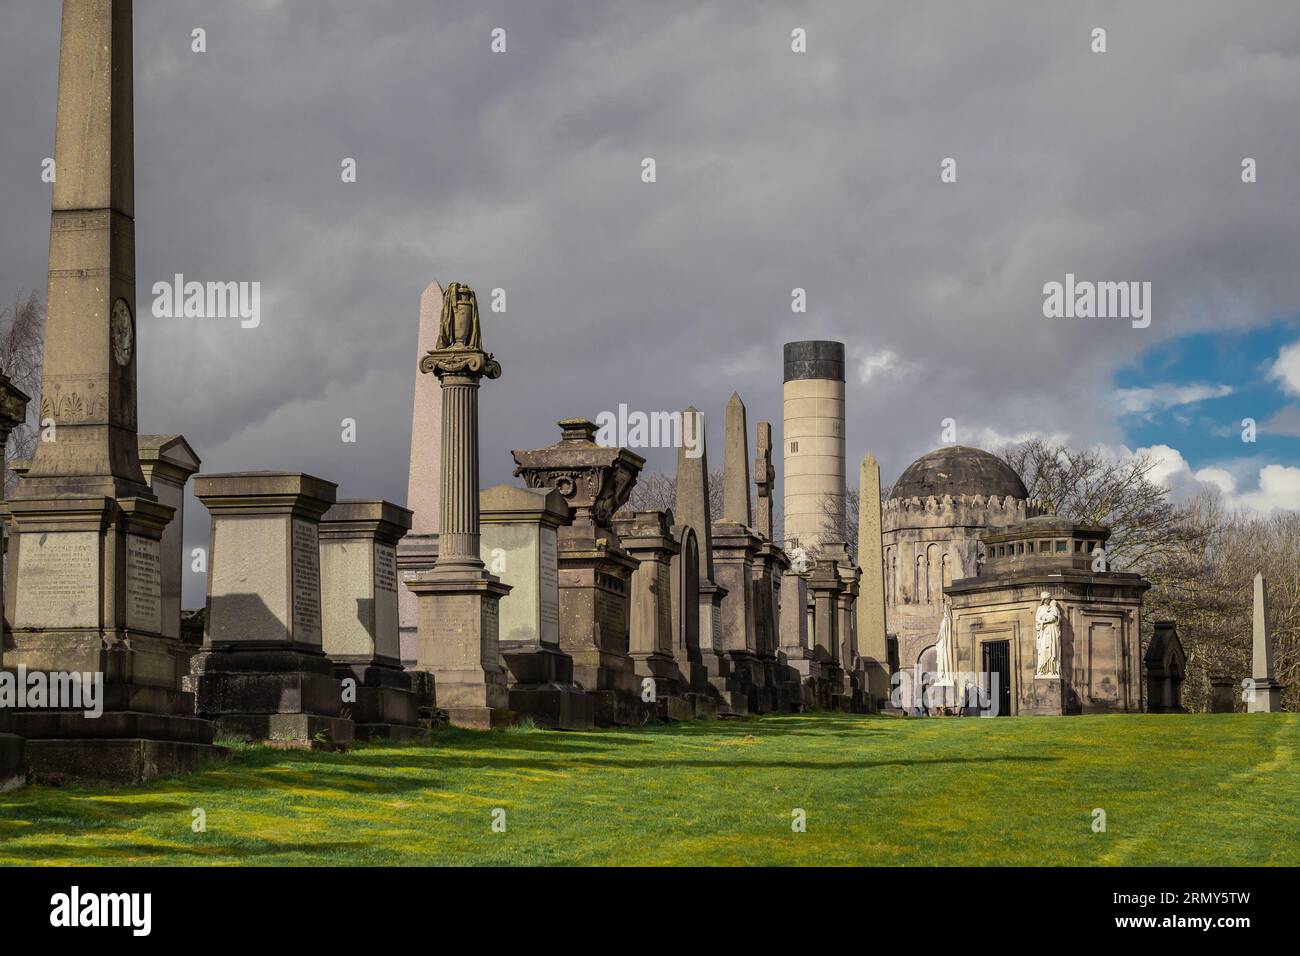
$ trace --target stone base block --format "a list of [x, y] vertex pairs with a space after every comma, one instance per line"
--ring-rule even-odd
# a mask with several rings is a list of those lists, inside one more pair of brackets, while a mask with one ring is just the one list
[[160, 777], [193, 771], [208, 763], [226, 758], [230, 751], [212, 745], [170, 740], [94, 738], [70, 739], [53, 738], [28, 742], [27, 753], [29, 782], [57, 786], [117, 786], [143, 783]]
[[432, 672], [408, 669], [405, 672], [411, 680], [411, 691], [414, 696], [418, 714], [421, 719], [430, 718], [437, 705], [436, 688], [436, 681]]
[[706, 693], [697, 693], [691, 692], [686, 694], [685, 698], [692, 708], [692, 719], [712, 719], [718, 716], [718, 701]]
[[358, 740], [374, 741], [381, 740], [390, 740], [401, 742], [423, 741], [429, 737], [429, 730], [419, 725], [372, 723], [368, 724], [355, 724], [354, 736]]
[[542, 684], [518, 684], [511, 688], [509, 694], [509, 708], [521, 718], [528, 718], [541, 727], [560, 730], [581, 730], [592, 729], [595, 725], [595, 700], [580, 688], [572, 684], [546, 683]]
[[1223, 676], [1212, 676], [1210, 680], [1211, 688], [1210, 713], [1232, 713], [1236, 710], [1235, 693], [1238, 685], [1231, 677]]
[[1283, 685], [1268, 678], [1255, 678], [1253, 684], [1253, 692], [1252, 699], [1246, 699], [1246, 713], [1274, 713], [1281, 712], [1281, 698]]
[[749, 692], [744, 688], [734, 689], [727, 686], [725, 680], [713, 682], [713, 696], [716, 706], [716, 717], [744, 717], [749, 715]]
[[1061, 716], [1065, 714], [1063, 681], [1058, 678], [1036, 678], [1033, 682], [1033, 701], [1026, 710], [1027, 715], [1040, 716]]
[[657, 719], [667, 721], [689, 721], [695, 718], [695, 709], [690, 699], [685, 696], [670, 695], [670, 696], [657, 697], [655, 702]]
[[497, 708], [466, 706], [467, 707], [454, 706], [446, 708], [449, 724], [458, 728], [478, 730], [488, 730], [517, 723], [518, 715], [506, 708]]
[[215, 719], [214, 728], [218, 737], [231, 737], [251, 742], [291, 748], [335, 750], [350, 745], [355, 740], [355, 723], [348, 718], [302, 713], [264, 713], [260, 714], [226, 714]]
[[419, 718], [416, 694], [412, 690], [412, 677], [400, 668], [381, 665], [335, 661], [333, 671], [339, 681], [356, 680], [355, 701], [343, 703], [343, 713], [357, 724], [357, 738], [371, 739], [371, 732], [361, 732], [362, 725], [378, 728], [389, 726], [416, 727]]
[[595, 723], [599, 726], [638, 726], [646, 724], [656, 717], [656, 705], [643, 701], [639, 695], [631, 691], [609, 689], [605, 690], [586, 691], [593, 702]]
[[0, 734], [0, 792], [5, 792], [23, 786], [26, 781], [27, 771], [25, 755], [25, 741], [20, 737], [10, 734]]

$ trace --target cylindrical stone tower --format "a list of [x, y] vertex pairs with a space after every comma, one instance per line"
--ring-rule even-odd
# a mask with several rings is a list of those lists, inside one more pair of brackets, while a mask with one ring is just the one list
[[783, 446], [784, 540], [786, 548], [817, 548], [831, 540], [843, 540], [846, 478], [845, 465], [845, 386], [844, 343], [834, 341], [815, 340], [786, 343], [784, 347], [784, 423]]

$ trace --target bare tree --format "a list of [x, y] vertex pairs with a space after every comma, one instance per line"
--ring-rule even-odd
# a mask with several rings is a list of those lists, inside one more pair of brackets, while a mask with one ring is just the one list
[[[625, 509], [638, 511], [675, 509], [676, 504], [676, 476], [660, 473], [652, 473], [640, 477], [633, 489]], [[719, 521], [723, 514], [723, 470], [709, 472], [710, 521]]]
[[21, 294], [16, 295], [12, 306], [0, 310], [0, 366], [14, 385], [30, 396], [26, 421], [11, 432], [6, 452], [6, 466], [4, 478], [4, 493], [6, 498], [18, 481], [17, 476], [8, 467], [7, 462], [16, 458], [30, 458], [34, 453], [39, 426], [40, 390], [43, 353], [44, 311], [38, 294], [32, 290], [25, 300]]
[[1207, 532], [1205, 528], [1187, 521], [1187, 510], [1170, 501], [1167, 490], [1150, 478], [1158, 462], [1147, 455], [1119, 459], [1099, 449], [1076, 449], [1034, 438], [1003, 449], [999, 455], [1022, 477], [1031, 498], [1042, 501], [1058, 514], [1080, 523], [1107, 526], [1112, 532], [1105, 548], [1108, 565], [1117, 570], [1149, 571], [1165, 556], [1193, 544]]

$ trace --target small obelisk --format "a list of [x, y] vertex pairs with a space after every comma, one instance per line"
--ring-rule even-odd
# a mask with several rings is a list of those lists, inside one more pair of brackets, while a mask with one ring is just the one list
[[726, 408], [724, 462], [724, 520], [746, 527], [753, 525], [749, 489], [749, 474], [747, 422], [746, 409], [738, 393], [733, 393]]
[[502, 366], [483, 348], [476, 295], [468, 286], [453, 281], [445, 291], [436, 346], [420, 360], [420, 371], [437, 377], [442, 388], [441, 503], [438, 559], [433, 569], [404, 582], [418, 597], [418, 669], [434, 673], [438, 706], [446, 710], [452, 725], [484, 729], [509, 720], [507, 679], [499, 655], [499, 600], [512, 589], [487, 571], [480, 556], [478, 394], [481, 378], [498, 379]]
[[[441, 517], [441, 496], [442, 390], [436, 377], [416, 370], [408, 476], [407, 508], [413, 512], [411, 529], [397, 545], [397, 559], [400, 577], [405, 580], [433, 568], [437, 555], [437, 543]], [[436, 280], [430, 283], [421, 295], [418, 337], [418, 355], [426, 355], [436, 349], [443, 303], [443, 290]], [[417, 601], [412, 591], [399, 587], [399, 637], [401, 661], [409, 666], [417, 660]]]
[[757, 426], [757, 443], [754, 480], [756, 490], [757, 512], [757, 532], [768, 541], [772, 541], [773, 531], [773, 503], [775, 472], [772, 462], [772, 430], [770, 422], [759, 422]]
[[19, 542], [8, 664], [34, 671], [103, 673], [105, 710], [97, 719], [71, 708], [54, 718], [43, 708], [18, 712], [19, 733], [28, 738], [28, 760], [33, 779], [48, 782], [128, 782], [185, 769], [213, 757], [211, 724], [193, 717], [193, 697], [180, 689], [190, 653], [163, 630], [160, 539], [175, 510], [159, 502], [146, 483], [138, 460], [132, 29], [132, 0], [63, 0], [47, 303], [40, 418], [46, 423], [29, 471], [8, 503]]
[[1246, 710], [1251, 713], [1273, 713], [1281, 711], [1281, 696], [1282, 686], [1274, 678], [1274, 656], [1268, 620], [1268, 606], [1267, 583], [1261, 572], [1254, 575], [1252, 682], [1251, 693], [1247, 693]]
[[868, 453], [860, 463], [858, 539], [858, 564], [861, 569], [860, 595], [857, 606], [858, 646], [865, 668], [868, 672], [871, 695], [878, 705], [889, 695], [888, 651], [886, 626], [880, 483], [880, 467], [872, 454]]

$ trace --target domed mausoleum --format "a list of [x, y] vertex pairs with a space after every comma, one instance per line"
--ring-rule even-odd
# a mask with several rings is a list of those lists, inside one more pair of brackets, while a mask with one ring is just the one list
[[957, 579], [977, 576], [981, 538], [1046, 512], [1039, 502], [1031, 502], [1023, 481], [1007, 463], [986, 451], [966, 446], [946, 446], [923, 455], [906, 468], [895, 483], [882, 511], [886, 616], [887, 633], [897, 642], [899, 666], [907, 668], [917, 665], [920, 654], [935, 644], [943, 606], [943, 589]]

